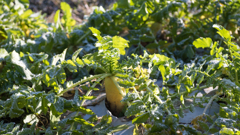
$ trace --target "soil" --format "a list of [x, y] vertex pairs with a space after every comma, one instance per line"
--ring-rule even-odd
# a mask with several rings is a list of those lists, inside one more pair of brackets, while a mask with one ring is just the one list
[[50, 23], [53, 21], [53, 16], [54, 18], [55, 13], [59, 8], [60, 10], [60, 3], [62, 2], [66, 2], [71, 6], [72, 10], [72, 16], [77, 22], [78, 23], [82, 23], [85, 15], [89, 16], [92, 13], [94, 5], [95, 6], [102, 6], [106, 9], [109, 9], [114, 2], [116, 2], [116, 0], [29, 0], [30, 4], [29, 8], [34, 12], [38, 12], [41, 11], [41, 13], [46, 15], [47, 22]]

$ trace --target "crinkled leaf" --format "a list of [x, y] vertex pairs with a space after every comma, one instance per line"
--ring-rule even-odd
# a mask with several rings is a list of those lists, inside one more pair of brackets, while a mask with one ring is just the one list
[[16, 95], [11, 96], [11, 98], [6, 101], [9, 102], [11, 104], [10, 109], [10, 110], [9, 114], [10, 118], [14, 118], [19, 117], [24, 113], [24, 110], [22, 109], [26, 104], [26, 100], [24, 96], [22, 95], [14, 94]]
[[138, 94], [129, 92], [125, 95], [127, 96], [124, 96], [122, 100], [121, 101], [121, 102], [125, 102], [135, 100], [139, 97], [136, 95]]
[[54, 106], [56, 110], [56, 111], [61, 112], [59, 113], [63, 112], [64, 108], [64, 103], [65, 99], [61, 97], [58, 97], [56, 100], [55, 104], [54, 102]]
[[143, 105], [142, 101], [138, 100], [134, 101], [134, 102], [130, 107], [129, 106], [125, 113], [126, 116], [130, 116], [134, 115], [143, 111], [145, 107], [145, 105]]
[[227, 127], [233, 127], [233, 126], [236, 122], [236, 120], [224, 118], [218, 118], [215, 122], [218, 126], [225, 125]]
[[55, 101], [55, 94], [53, 93], [49, 94], [46, 96], [46, 98], [48, 101], [49, 102], [53, 104]]

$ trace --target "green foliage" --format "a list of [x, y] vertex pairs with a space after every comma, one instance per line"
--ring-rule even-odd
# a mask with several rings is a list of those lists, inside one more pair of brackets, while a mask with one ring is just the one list
[[44, 24], [45, 20], [44, 22], [43, 16], [40, 15], [40, 13], [33, 13], [30, 9], [26, 10], [27, 7], [28, 9], [29, 4], [28, 0], [22, 1], [24, 0], [12, 0], [4, 1], [6, 0], [1, 0], [0, 3], [2, 5], [0, 9], [1, 18], [0, 25], [1, 23], [0, 34], [0, 44], [5, 39], [13, 37], [20, 38], [27, 38], [25, 39], [31, 38], [38, 29], [42, 27], [47, 28], [46, 24]]
[[[128, 117], [134, 116], [132, 122], [135, 126], [134, 132], [148, 134], [176, 134], [180, 132], [184, 134], [239, 134], [239, 99], [240, 89], [239, 74], [240, 61], [239, 36], [236, 32], [238, 29], [240, 4], [238, 0], [228, 1], [190, 1], [120, 0], [116, 2], [111, 10], [106, 10], [101, 7], [95, 8], [86, 23], [76, 26], [71, 14], [71, 7], [63, 1], [60, 6], [64, 16], [60, 19], [60, 10], [56, 11], [53, 24], [45, 24], [44, 16], [39, 13], [34, 13], [28, 8], [29, 4], [28, 0], [10, 0], [6, 1], [0, 0], [0, 26], [0, 134], [7, 134], [94, 134], [110, 134], [128, 128], [127, 124], [115, 127], [111, 126], [112, 118], [108, 116], [103, 116], [100, 121], [92, 111], [83, 107], [83, 102], [96, 98], [89, 95], [105, 77], [114, 75], [119, 78], [118, 85], [124, 89], [122, 102], [129, 104], [124, 115]], [[179, 118], [184, 116], [184, 110], [188, 109], [193, 112], [195, 106], [204, 107], [204, 103], [208, 103], [203, 114], [191, 120], [192, 126], [179, 124]], [[87, 95], [79, 96], [77, 89], [72, 100], [68, 100], [62, 97], [64, 93], [79, 85], [90, 81], [90, 87], [82, 86], [87, 91]], [[219, 112], [213, 116], [205, 114], [207, 109], [214, 100], [222, 101]], [[217, 88], [215, 95], [207, 97], [204, 93], [203, 97], [197, 97], [194, 92], [209, 87]], [[68, 110], [78, 112], [73, 118], [60, 119], [61, 115]], [[153, 79], [163, 79], [162, 87], [158, 87]], [[41, 117], [49, 121], [49, 125], [42, 125]], [[84, 119], [79, 113], [91, 115], [90, 119]], [[195, 54], [200, 50], [205, 50], [203, 55]], [[190, 105], [185, 103], [187, 98], [193, 101]], [[150, 55], [151, 49], [156, 49]], [[174, 89], [173, 94], [169, 89]]]

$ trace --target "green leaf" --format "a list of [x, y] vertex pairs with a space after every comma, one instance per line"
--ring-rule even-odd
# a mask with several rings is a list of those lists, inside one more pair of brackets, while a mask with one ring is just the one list
[[125, 81], [121, 81], [120, 80], [119, 85], [125, 88], [129, 88], [134, 86], [136, 84], [130, 81], [124, 80]]
[[143, 3], [139, 10], [136, 12], [135, 16], [137, 16], [137, 17], [142, 19], [142, 21], [146, 21], [148, 18], [147, 5], [144, 3]]
[[71, 8], [68, 3], [64, 2], [61, 2], [61, 8], [63, 11], [65, 15], [66, 13], [66, 16], [70, 18], [71, 16]]
[[180, 113], [178, 113], [180, 117], [182, 117], [183, 119], [184, 115], [184, 114], [182, 106], [181, 105], [178, 112]]
[[52, 135], [53, 133], [51, 129], [51, 127], [48, 127], [46, 131], [45, 130], [45, 135]]
[[120, 54], [123, 55], [125, 55], [125, 48], [128, 47], [128, 41], [123, 38], [118, 36], [114, 36], [112, 39], [113, 45], [114, 48], [118, 48], [120, 50]]
[[182, 94], [180, 97], [180, 100], [183, 105], [184, 103], [184, 98]]
[[73, 103], [77, 106], [79, 107], [80, 106], [80, 102], [81, 102], [79, 97], [79, 93], [78, 90], [75, 90], [75, 94], [73, 99]]
[[67, 67], [70, 72], [77, 72], [77, 67], [72, 60], [67, 60]]
[[50, 77], [47, 73], [45, 74], [44, 74], [42, 79], [43, 83], [47, 85], [48, 88], [50, 85]]
[[83, 48], [79, 48], [77, 51], [76, 50], [72, 56], [72, 61], [75, 62], [76, 62], [77, 57], [79, 53], [80, 53]]
[[57, 10], [54, 17], [54, 22], [57, 24], [60, 19], [60, 10]]
[[66, 80], [66, 74], [63, 68], [61, 68], [58, 72], [57, 79], [59, 83], [64, 84]]
[[150, 48], [154, 49], [160, 46], [159, 44], [155, 43], [151, 43], [147, 45], [146, 48]]
[[200, 38], [196, 39], [193, 43], [193, 45], [197, 48], [209, 48], [213, 43], [212, 44], [212, 39], [210, 38]]
[[32, 10], [29, 9], [27, 10], [22, 14], [21, 15], [20, 17], [23, 19], [26, 19], [27, 18], [33, 13]]
[[54, 16], [54, 21], [56, 25], [56, 29], [57, 28], [61, 27], [62, 28], [60, 20], [60, 10], [57, 10]]
[[55, 101], [55, 95], [56, 94], [52, 93], [50, 94], [49, 94], [45, 97], [48, 101], [49, 102], [53, 104]]
[[80, 116], [75, 117], [74, 120], [75, 122], [88, 126], [94, 127], [94, 124], [90, 123], [85, 120], [79, 115]]
[[213, 46], [211, 48], [210, 55], [214, 55], [217, 51], [217, 47], [218, 43], [216, 42], [214, 42]]
[[193, 113], [195, 109], [195, 106], [192, 104], [191, 103], [189, 110]]
[[52, 64], [50, 65], [56, 65], [59, 60], [62, 62], [63, 61], [65, 61], [66, 51], [67, 53], [67, 47], [62, 53], [57, 55], [53, 56]]
[[145, 107], [145, 105], [143, 105], [142, 101], [138, 100], [137, 100], [135, 101], [134, 101], [132, 105], [129, 107], [128, 108], [125, 113], [125, 116], [130, 116], [134, 115], [143, 111]]
[[92, 110], [84, 108], [85, 107], [79, 107], [78, 110], [79, 111], [85, 114], [94, 115], [95, 114]]
[[233, 126], [236, 122], [236, 120], [224, 118], [219, 118], [215, 121], [216, 125], [221, 126], [225, 125], [223, 126], [227, 127], [233, 127]]
[[147, 94], [143, 97], [142, 101], [146, 103], [152, 103], [151, 94]]
[[143, 123], [147, 121], [150, 116], [150, 114], [149, 113], [145, 113], [143, 114], [139, 116], [138, 116], [132, 120], [133, 125], [134, 124], [139, 123]]
[[127, 129], [129, 126], [124, 124], [120, 125], [119, 125], [115, 127], [111, 127], [109, 130], [109, 133], [113, 133], [123, 130]]
[[96, 96], [84, 96], [83, 94], [83, 99], [92, 100], [96, 98]]
[[170, 126], [173, 125], [177, 124], [179, 120], [179, 116], [176, 114], [171, 114], [173, 115], [168, 115], [165, 120], [165, 124]]
[[93, 34], [98, 40], [98, 41], [102, 41], [102, 38], [100, 34], [101, 34], [101, 32], [95, 28], [91, 27], [89, 29], [91, 30]]
[[122, 100], [121, 101], [121, 102], [125, 102], [135, 100], [138, 98], [137, 93], [133, 93], [129, 92], [125, 95], [127, 96], [124, 96]]
[[215, 24], [212, 26], [218, 30], [218, 32], [217, 33], [223, 38], [230, 41], [232, 37], [231, 38], [230, 32], [220, 25]]
[[161, 22], [165, 19], [170, 18], [169, 14], [172, 13], [173, 13], [178, 10], [178, 7], [179, 9], [182, 5], [183, 4], [179, 2], [175, 2], [176, 1], [172, 2], [169, 2], [168, 5], [167, 3], [165, 7], [159, 6], [156, 8], [156, 12], [151, 15], [151, 17], [155, 20], [153, 21], [160, 22]]
[[234, 131], [230, 128], [223, 128], [218, 132], [222, 135], [234, 135]]
[[[18, 3], [19, 2], [25, 6], [25, 8], [28, 8], [29, 6], [29, 0], [17, 0], [15, 1], [17, 5]], [[17, 1], [18, 1], [18, 2], [17, 3]]]
[[53, 128], [58, 122], [59, 120], [60, 122], [60, 119], [61, 115], [57, 115], [56, 113], [57, 113], [54, 107], [53, 106], [52, 104], [50, 107], [50, 124]]
[[25, 4], [29, 4], [29, 0], [19, 0], [19, 2]]
[[165, 75], [166, 75], [166, 71], [164, 66], [162, 65], [161, 65], [158, 67], [161, 73], [163, 80], [164, 82], [166, 80]]
[[215, 128], [211, 128], [210, 130], [209, 128], [209, 132], [213, 134], [214, 133], [219, 132], [219, 130]]
[[17, 134], [18, 135], [25, 135], [29, 134], [33, 135], [36, 130], [35, 131], [36, 123], [35, 123], [33, 124], [32, 124], [30, 128], [26, 128], [26, 125], [25, 127], [20, 130], [22, 131], [18, 131]]
[[25, 124], [28, 123], [33, 124], [34, 122], [38, 122], [38, 119], [35, 114], [31, 114], [27, 115], [23, 121]]
[[78, 66], [83, 67], [84, 65], [83, 61], [81, 59], [77, 58], [76, 61]]
[[60, 113], [62, 113], [64, 109], [64, 103], [65, 99], [61, 97], [57, 97], [56, 102], [55, 101], [54, 106], [57, 112], [58, 111]]
[[[11, 96], [11, 98], [6, 101], [9, 102], [11, 105], [9, 114], [10, 118], [16, 118], [21, 116], [25, 111], [22, 109], [26, 104], [26, 100], [24, 96], [23, 95], [19, 95], [15, 94], [16, 95]], [[24, 105], [24, 106], [20, 106], [21, 104]]]
[[7, 51], [5, 50], [7, 49], [1, 48], [0, 49], [0, 58], [4, 58], [4, 57], [9, 55]]
[[34, 77], [34, 73], [33, 75], [32, 73], [28, 68], [24, 61], [20, 60], [21, 59], [19, 54], [14, 50], [11, 54], [11, 60], [13, 64], [17, 65], [16, 68], [19, 72], [23, 74], [25, 77], [24, 79], [29, 80], [33, 79], [31, 78]]
[[155, 65], [159, 65], [164, 64], [171, 60], [171, 59], [164, 55], [156, 54], [152, 55], [149, 56], [152, 57], [152, 60], [154, 64]]
[[42, 97], [42, 102], [41, 109], [44, 115], [46, 115], [48, 110], [48, 99], [46, 97]]
[[126, 9], [124, 8], [129, 8], [129, 7], [134, 5], [133, 1], [131, 0], [118, 0], [117, 2], [118, 8], [123, 8]]
[[64, 15], [61, 21], [63, 21], [61, 22], [65, 24], [65, 26], [69, 27], [67, 26], [71, 26], [75, 25], [75, 20], [72, 19], [71, 8], [69, 4], [65, 2], [61, 2], [60, 6], [61, 4], [61, 7], [62, 11], [63, 9]]
[[209, 130], [209, 126], [204, 122], [199, 120], [198, 122], [200, 126], [203, 130], [208, 131]]

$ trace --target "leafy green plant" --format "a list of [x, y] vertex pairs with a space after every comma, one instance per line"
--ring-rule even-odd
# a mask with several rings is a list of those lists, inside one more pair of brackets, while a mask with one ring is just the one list
[[[193, 44], [197, 47], [207, 48], [211, 48], [210, 54], [212, 58], [210, 62], [214, 63], [215, 74], [219, 74], [219, 78], [220, 80], [214, 83], [213, 81], [213, 86], [219, 86], [219, 93], [212, 97], [210, 101], [211, 101], [215, 98], [216, 98], [223, 93], [227, 96], [221, 100], [225, 101], [226, 104], [222, 104], [219, 111], [219, 115], [217, 115], [215, 120], [211, 119], [210, 121], [211, 125], [209, 128], [205, 129], [205, 133], [207, 134], [210, 132], [217, 132], [214, 130], [216, 127], [220, 127], [222, 129], [218, 132], [221, 134], [237, 134], [240, 132], [234, 128], [239, 129], [238, 125], [233, 123], [238, 123], [238, 114], [238, 110], [237, 108], [239, 100], [238, 96], [239, 94], [239, 82], [238, 78], [239, 74], [238, 64], [239, 56], [239, 48], [237, 44], [233, 42], [232, 41], [233, 37], [231, 36], [229, 31], [226, 30], [226, 29], [219, 25], [213, 25], [213, 27], [217, 29], [217, 33], [222, 37], [223, 42], [227, 47], [225, 50], [223, 47], [219, 47], [219, 43], [218, 42], [214, 42], [209, 38], [204, 38], [196, 40]], [[205, 126], [203, 127], [207, 127], [209, 126]]]
[[[93, 90], [97, 90], [96, 86], [104, 82], [109, 109], [114, 115], [130, 117], [135, 125], [134, 134], [239, 134], [239, 58], [239, 51], [237, 30], [238, 24], [239, 1], [194, 1], [190, 3], [186, 1], [126, 0], [120, 0], [116, 2], [111, 10], [106, 10], [101, 7], [95, 8], [86, 23], [77, 26], [71, 16], [71, 9], [69, 5], [63, 2], [60, 6], [64, 16], [60, 19], [60, 9], [56, 13], [54, 19], [55, 23], [46, 25], [41, 13], [34, 13], [28, 9], [28, 1], [16, 0], [1, 1], [0, 14], [0, 111], [0, 134], [7, 134], [108, 134], [128, 128], [125, 124], [115, 127], [111, 126], [112, 119], [109, 115], [99, 118], [89, 109], [83, 107], [84, 101], [95, 99], [90, 94]], [[194, 106], [205, 107], [203, 114], [193, 119], [190, 125], [179, 123], [179, 118], [184, 116], [184, 110], [194, 111]], [[72, 100], [65, 99], [62, 95], [77, 86], [90, 82], [90, 87], [83, 87], [87, 91], [86, 95], [80, 96], [77, 89]], [[206, 111], [214, 100], [221, 101], [219, 113], [212, 116], [206, 114]], [[197, 97], [195, 93], [199, 90], [210, 87], [216, 88], [212, 97], [205, 96]], [[77, 112], [75, 116], [65, 119], [59, 118], [68, 110]], [[157, 86], [154, 79], [159, 79], [163, 80], [162, 87]], [[79, 113], [91, 115], [90, 119], [84, 119]], [[194, 52], [204, 49], [204, 54], [199, 55]], [[185, 104], [188, 99], [192, 100], [192, 104]], [[212, 25], [217, 23], [221, 25]], [[224, 27], [230, 30], [228, 32]]]
[[[144, 73], [146, 84], [140, 85], [140, 92], [134, 87], [129, 87], [134, 91], [130, 91], [123, 99], [124, 102], [128, 101], [130, 105], [124, 114], [127, 116], [137, 116], [131, 121], [136, 125], [135, 132], [142, 132], [142, 129], [139, 129], [140, 124], [143, 127], [146, 134], [160, 133], [169, 134], [176, 134], [177, 131], [184, 132], [188, 134], [202, 134], [217, 133], [222, 134], [226, 133], [231, 134], [238, 133], [238, 120], [238, 110], [239, 82], [238, 78], [239, 74], [238, 67], [239, 48], [235, 43], [231, 41], [233, 37], [229, 34], [231, 33], [219, 25], [212, 26], [217, 29], [218, 33], [223, 39], [224, 44], [228, 46], [228, 48], [219, 47], [218, 42], [214, 42], [209, 38], [200, 38], [194, 41], [193, 45], [198, 48], [200, 47], [205, 48], [211, 48], [210, 56], [202, 57], [199, 62], [194, 61], [188, 65], [184, 65], [183, 69], [179, 68], [180, 65], [175, 62], [174, 60], [163, 55], [158, 54], [146, 56], [150, 58], [150, 65], [153, 64], [158, 67], [161, 73], [164, 87], [160, 90], [153, 83], [153, 81], [149, 80], [149, 74], [146, 78], [147, 73]], [[184, 111], [182, 110], [188, 109], [193, 112], [194, 110], [194, 106], [204, 107], [202, 103], [207, 103], [202, 115], [199, 116], [192, 120], [193, 127], [186, 126], [178, 123], [179, 121], [179, 117], [184, 117]], [[195, 95], [190, 93], [209, 87], [218, 88], [216, 94], [211, 97], [204, 96], [200, 98]], [[206, 111], [214, 100], [220, 100], [226, 104], [221, 104], [219, 113], [212, 116], [207, 115]], [[194, 99], [191, 105], [185, 105], [185, 99]], [[175, 86], [175, 93], [169, 93], [169, 87]], [[136, 84], [140, 80], [133, 80], [130, 81]], [[224, 93], [225, 97], [221, 97]], [[175, 104], [181, 104], [179, 106]], [[143, 77], [139, 76], [144, 80]]]
[[89, 81], [93, 79], [98, 78], [98, 80], [90, 87], [94, 88], [97, 84], [99, 82], [104, 79], [107, 96], [107, 99], [110, 103], [111, 109], [115, 112], [112, 114], [119, 115], [120, 115], [125, 105], [120, 102], [123, 97], [125, 94], [124, 90], [122, 90], [116, 81], [116, 74], [119, 74], [125, 71], [121, 69], [127, 65], [123, 65], [118, 62], [120, 59], [120, 55], [124, 55], [125, 53], [125, 49], [128, 45], [126, 40], [122, 38], [117, 36], [113, 37], [108, 36], [102, 37], [97, 29], [91, 27], [90, 29], [94, 34], [97, 37], [98, 41], [96, 45], [98, 48], [98, 52], [92, 54], [86, 55], [82, 58], [82, 60], [78, 59], [77, 62], [81, 63], [85, 63], [88, 67], [94, 70], [98, 74], [94, 76], [91, 76], [87, 78], [76, 83], [67, 89], [62, 92], [64, 92], [71, 88], [76, 86], [86, 81]]
[[[51, 60], [51, 65], [47, 59], [47, 55], [25, 54], [21, 53], [20, 55], [15, 51], [8, 53], [5, 49], [1, 49], [2, 54], [1, 59], [6, 63], [2, 69], [4, 74], [0, 74], [6, 77], [6, 74], [11, 74], [11, 72], [15, 72], [15, 76], [17, 73], [19, 78], [12, 78], [19, 83], [14, 82], [10, 77], [8, 80], [4, 79], [1, 80], [1, 100], [0, 110], [1, 114], [0, 118], [4, 121], [9, 118], [12, 119], [19, 118], [21, 124], [32, 124], [32, 129], [27, 128], [25, 129], [18, 126], [12, 131], [9, 129], [4, 130], [4, 132], [15, 132], [20, 129], [23, 129], [19, 133], [34, 132], [55, 132], [60, 133], [67, 132], [71, 131], [68, 126], [64, 131], [61, 126], [56, 129], [58, 122], [60, 123], [60, 116], [67, 110], [83, 112], [83, 113], [95, 116], [95, 118], [90, 120], [85, 120], [79, 116], [69, 119], [69, 123], [77, 123], [87, 127], [83, 128], [71, 132], [82, 133], [109, 133], [119, 131], [117, 130], [128, 128], [123, 125], [113, 128], [109, 128], [109, 124], [111, 123], [111, 118], [107, 117], [102, 119], [100, 124], [97, 126], [93, 125], [96, 121], [96, 116], [91, 110], [83, 108], [80, 104], [80, 100], [93, 99], [86, 96], [80, 97], [77, 91], [73, 100], [71, 101], [61, 97], [63, 93], [72, 88], [71, 82], [66, 82], [66, 75], [65, 71], [66, 69], [72, 72], [77, 72], [77, 66], [82, 67], [83, 65], [80, 59], [76, 59], [78, 54], [82, 50], [78, 50], [73, 56], [72, 60], [65, 60], [66, 50], [61, 54], [57, 55]], [[41, 118], [48, 119], [50, 125], [49, 129], [42, 130], [40, 131], [33, 128], [41, 123]], [[90, 81], [87, 79], [81, 81], [83, 82]], [[95, 127], [89, 131], [89, 127]], [[108, 121], [107, 125], [103, 124]], [[11, 69], [16, 69], [17, 70], [8, 70]], [[94, 85], [98, 84], [96, 81]], [[65, 90], [64, 87], [68, 87]], [[11, 124], [11, 128], [12, 126], [15, 124]], [[6, 124], [2, 126], [6, 126]], [[6, 86], [4, 85], [9, 84]]]
[[0, 9], [1, 17], [0, 16], [1, 21], [0, 22], [1, 26], [0, 31], [1, 34], [0, 43], [4, 40], [11, 37], [22, 38], [23, 40], [23, 37], [27, 39], [30, 38], [34, 38], [34, 36], [33, 36], [36, 32], [36, 30], [42, 27], [43, 28], [47, 28], [47, 25], [43, 22], [45, 22], [42, 15], [41, 16], [39, 11], [39, 13], [35, 13], [31, 10], [30, 9], [26, 10], [29, 6], [29, 5], [28, 1], [16, 0], [8, 0], [10, 1], [1, 0], [0, 3], [2, 5]]

